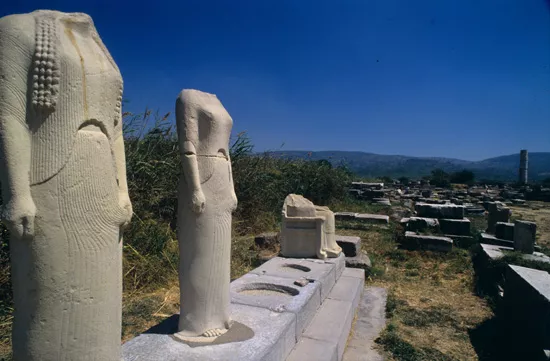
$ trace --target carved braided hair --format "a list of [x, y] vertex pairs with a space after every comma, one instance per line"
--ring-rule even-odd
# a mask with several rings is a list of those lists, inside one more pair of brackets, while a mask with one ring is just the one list
[[[44, 109], [53, 110], [56, 106], [60, 80], [60, 68], [58, 48], [57, 24], [54, 17], [50, 16], [37, 16], [35, 20], [36, 25], [35, 38], [36, 45], [33, 57], [32, 74], [32, 104], [37, 109]], [[101, 49], [117, 72], [121, 72], [107, 49], [101, 40], [94, 25], [92, 28], [91, 36]], [[121, 84], [115, 107], [114, 122], [116, 126], [120, 120], [121, 107], [123, 88]]]
[[57, 102], [57, 95], [59, 91], [60, 73], [60, 69], [57, 51], [57, 31], [55, 22], [50, 18], [41, 16], [36, 18], [36, 40], [36, 44], [33, 58], [32, 73], [32, 104], [38, 109], [53, 109]]

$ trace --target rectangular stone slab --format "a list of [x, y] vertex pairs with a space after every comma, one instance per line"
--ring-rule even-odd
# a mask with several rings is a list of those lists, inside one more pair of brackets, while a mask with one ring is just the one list
[[336, 360], [341, 360], [351, 328], [352, 322], [361, 297], [364, 289], [364, 271], [359, 269], [350, 269], [346, 268], [327, 298], [318, 310], [313, 320], [304, 332], [301, 340], [310, 339], [317, 342], [299, 342], [289, 357], [289, 360], [317, 360], [317, 358], [308, 357], [304, 358], [298, 358], [302, 355], [306, 355], [312, 351], [307, 349], [314, 345], [321, 347], [329, 354], [318, 360], [332, 360], [332, 355], [329, 350], [337, 349], [337, 356]]
[[411, 216], [408, 220], [407, 225], [407, 230], [412, 231], [420, 231], [431, 228], [437, 228], [439, 225], [438, 219], [434, 218], [412, 217]]
[[[514, 251], [514, 248], [482, 243], [480, 245], [483, 251], [487, 256], [493, 260], [497, 260], [505, 256], [504, 251]], [[533, 254], [523, 254], [522, 257], [523, 259], [541, 262], [550, 263], [550, 257], [542, 253], [538, 252], [534, 252]]]
[[338, 360], [341, 360], [349, 333], [354, 315], [354, 310], [351, 302], [328, 299], [326, 299], [309, 326], [304, 333], [303, 337], [325, 342], [331, 344], [336, 345], [338, 354]]
[[358, 213], [355, 218], [358, 222], [359, 221], [363, 223], [374, 224], [381, 224], [385, 225], [389, 224], [389, 216], [385, 215], [371, 214], [362, 213]]
[[354, 220], [357, 214], [358, 213], [350, 212], [334, 212], [335, 220]]
[[339, 361], [337, 349], [337, 344], [303, 337], [297, 344], [289, 356], [285, 361], [304, 361], [308, 360], [323, 361]]
[[343, 361], [383, 361], [384, 357], [374, 347], [376, 339], [384, 328], [386, 324], [385, 311], [386, 307], [387, 293], [386, 289], [377, 287], [369, 287], [364, 290], [357, 313], [357, 319], [355, 325], [343, 356]]
[[177, 328], [177, 314], [166, 321], [173, 325], [165, 325], [163, 333], [144, 333], [122, 345], [123, 361], [225, 361], [229, 359], [233, 360], [254, 361], [284, 361], [296, 343], [295, 324], [295, 315], [289, 312], [278, 313], [263, 308], [232, 304], [230, 312], [233, 320], [243, 324], [252, 329], [254, 333], [254, 337], [242, 342], [235, 342], [209, 346], [191, 347], [184, 343], [174, 340], [171, 335]]
[[453, 242], [451, 238], [438, 236], [432, 236], [418, 235], [413, 232], [407, 231], [404, 237], [399, 241], [403, 246], [408, 249], [419, 249], [437, 251], [450, 252], [452, 249]]
[[432, 218], [459, 219], [464, 218], [464, 213], [465, 207], [457, 205], [449, 204], [429, 204], [419, 202], [415, 204], [415, 210], [417, 213], [418, 217]]
[[353, 309], [357, 309], [364, 286], [365, 276], [365, 271], [362, 269], [346, 268], [338, 281], [329, 294], [328, 299], [351, 302]]
[[439, 223], [441, 232], [447, 234], [452, 234], [466, 236], [470, 235], [470, 220], [466, 218], [461, 219], [439, 219]]
[[[248, 273], [277, 277], [288, 278], [294, 281], [302, 277], [312, 280], [320, 284], [321, 302], [324, 300], [334, 285], [339, 276], [338, 271], [338, 262], [330, 262], [331, 259], [324, 260], [275, 257]], [[345, 267], [345, 260], [343, 254], [341, 254], [342, 262], [342, 268]]]
[[495, 234], [496, 238], [497, 238], [509, 241], [513, 241], [514, 239], [514, 225], [513, 223], [505, 222], [497, 222], [495, 228]]
[[[294, 283], [294, 279], [253, 274], [249, 273], [232, 282], [230, 287], [231, 297], [231, 303], [247, 305], [257, 307], [265, 308], [275, 312], [290, 312], [296, 315], [296, 336], [301, 335], [306, 326], [310, 323], [321, 303], [320, 286], [319, 282], [311, 282], [302, 288]], [[289, 293], [284, 293], [285, 290], [298, 291], [298, 295], [293, 295]], [[278, 289], [283, 292], [265, 291], [265, 288]], [[264, 290], [253, 290], [260, 285], [264, 286]]]

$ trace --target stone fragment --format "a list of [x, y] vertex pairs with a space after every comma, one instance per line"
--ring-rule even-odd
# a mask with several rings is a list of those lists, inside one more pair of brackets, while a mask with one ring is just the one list
[[271, 248], [275, 247], [275, 245], [279, 243], [279, 233], [277, 232], [266, 232], [268, 233], [263, 233], [255, 237], [254, 241], [257, 246], [261, 248]]
[[335, 215], [326, 207], [315, 206], [313, 203], [302, 196], [294, 194], [291, 194], [286, 197], [283, 207], [281, 233], [281, 254], [286, 257], [301, 258], [316, 257], [320, 259], [324, 259], [328, 257], [338, 257], [342, 249], [337, 245], [335, 237]]
[[371, 270], [372, 264], [370, 259], [368, 256], [367, 252], [363, 251], [362, 251], [353, 257], [346, 257], [346, 267], [351, 268], [357, 268], [362, 269], [367, 272], [370, 273], [370, 268]]
[[301, 287], [305, 287], [308, 283], [309, 285], [309, 280], [307, 279], [308, 278], [302, 277], [293, 282], [295, 283], [294, 284], [299, 286]]

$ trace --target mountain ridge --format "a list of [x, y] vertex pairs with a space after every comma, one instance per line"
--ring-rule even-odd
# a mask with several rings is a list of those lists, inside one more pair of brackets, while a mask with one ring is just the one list
[[[371, 177], [389, 176], [394, 178], [404, 176], [412, 178], [418, 178], [430, 174], [431, 170], [439, 168], [447, 172], [453, 172], [465, 169], [473, 171], [478, 179], [485, 179], [505, 181], [514, 181], [518, 179], [519, 161], [519, 153], [494, 157], [478, 161], [471, 161], [454, 158], [436, 157], [420, 157], [401, 155], [386, 155], [356, 151], [299, 151], [290, 150], [286, 151], [272, 151], [267, 153], [277, 157], [294, 159], [327, 160], [334, 165], [346, 164], [354, 173], [360, 176]], [[529, 155], [528, 180], [537, 181], [550, 177], [550, 152], [533, 152]]]

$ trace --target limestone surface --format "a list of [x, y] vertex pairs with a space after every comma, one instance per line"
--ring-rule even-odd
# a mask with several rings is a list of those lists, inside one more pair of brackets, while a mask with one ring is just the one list
[[283, 207], [282, 216], [281, 241], [281, 254], [286, 257], [302, 258], [315, 257], [322, 259], [338, 257], [342, 250], [336, 242], [335, 227], [335, 217], [333, 212], [329, 208], [317, 206], [302, 196], [294, 194], [291, 194], [286, 197]]
[[179, 270], [180, 292], [180, 316], [177, 337], [184, 339], [220, 336], [228, 330], [231, 324], [229, 309], [230, 303], [230, 264], [232, 211], [236, 209], [237, 203], [232, 176], [231, 161], [229, 155], [229, 142], [232, 126], [232, 119], [215, 95], [195, 90], [182, 90], [176, 101], [176, 121], [183, 172], [178, 189], [178, 236], [180, 259]]
[[13, 357], [15, 361], [99, 360], [121, 360], [122, 243], [120, 227], [131, 220], [132, 210], [127, 189], [126, 170], [121, 118], [122, 80], [119, 69], [101, 40], [91, 18], [85, 14], [41, 10], [30, 13], [6, 16], [0, 19], [0, 176], [5, 204], [2, 217], [12, 233], [10, 240], [14, 302], [13, 338]]

